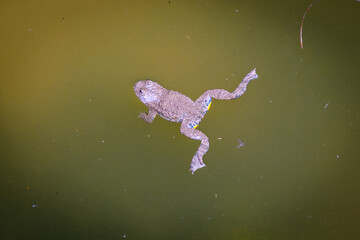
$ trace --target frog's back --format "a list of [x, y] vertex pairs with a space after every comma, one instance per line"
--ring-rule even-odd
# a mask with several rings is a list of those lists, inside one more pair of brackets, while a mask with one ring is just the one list
[[163, 98], [159, 105], [160, 110], [159, 108], [158, 114], [165, 119], [170, 121], [177, 122], [182, 122], [183, 119], [192, 115], [196, 115], [200, 114], [194, 102], [188, 97], [187, 96], [176, 91], [169, 90], [168, 94]]

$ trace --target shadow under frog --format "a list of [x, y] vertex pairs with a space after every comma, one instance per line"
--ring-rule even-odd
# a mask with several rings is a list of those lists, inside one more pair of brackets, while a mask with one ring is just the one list
[[209, 141], [207, 136], [196, 128], [209, 109], [212, 103], [212, 99], [229, 100], [237, 98], [244, 94], [248, 83], [253, 79], [258, 78], [255, 68], [246, 76], [235, 90], [231, 93], [223, 89], [217, 89], [209, 90], [204, 93], [194, 102], [188, 97], [176, 91], [166, 89], [157, 83], [150, 80], [145, 80], [135, 83], [134, 90], [136, 95], [149, 109], [149, 113], [142, 113], [138, 116], [150, 124], [157, 114], [167, 120], [181, 123], [180, 132], [191, 139], [200, 140], [201, 143], [197, 151], [193, 157], [190, 167], [192, 174], [198, 169], [205, 167], [205, 165], [202, 158], [209, 149]]

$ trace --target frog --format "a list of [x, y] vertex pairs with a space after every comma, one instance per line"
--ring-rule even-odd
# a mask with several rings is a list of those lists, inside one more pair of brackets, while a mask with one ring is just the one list
[[194, 101], [187, 96], [179, 92], [166, 89], [158, 83], [149, 79], [139, 81], [135, 83], [133, 87], [135, 94], [141, 102], [148, 107], [148, 112], [140, 113], [139, 117], [148, 123], [152, 123], [157, 114], [158, 115], [166, 120], [178, 123], [181, 123], [180, 128], [180, 133], [191, 139], [200, 141], [200, 145], [193, 157], [190, 166], [190, 170], [192, 174], [197, 170], [206, 166], [203, 161], [203, 157], [209, 149], [209, 138], [201, 131], [197, 129], [201, 121], [212, 105], [213, 99], [222, 100], [230, 100], [235, 99], [243, 95], [246, 91], [248, 83], [252, 80], [258, 78], [255, 68], [245, 76], [239, 85], [232, 93], [224, 89], [214, 89], [205, 91], [201, 96]]

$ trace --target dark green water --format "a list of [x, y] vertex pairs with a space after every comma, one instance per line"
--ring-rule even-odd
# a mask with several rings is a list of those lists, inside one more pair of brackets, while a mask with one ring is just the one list
[[[0, 187], [1, 239], [279, 239], [359, 239], [360, 213], [360, 114], [359, 110], [360, 68], [360, 2], [348, 0], [330, 1], [323, 0], [313, 5], [307, 14], [303, 28], [304, 50], [300, 48], [299, 34], [301, 19], [311, 1], [179, 1], [0, 1], [0, 8], [0, 159]], [[135, 97], [132, 87], [137, 80], [150, 78], [167, 88], [179, 91], [195, 99], [208, 89], [223, 88], [232, 91], [255, 66], [260, 79], [251, 81], [244, 96], [232, 101], [215, 101], [199, 127], [210, 139], [210, 149], [203, 159], [207, 166], [192, 175], [188, 170], [191, 159], [200, 143], [180, 135], [179, 125], [157, 117], [151, 125], [136, 117], [147, 108]], [[237, 149], [239, 138], [247, 144]]]

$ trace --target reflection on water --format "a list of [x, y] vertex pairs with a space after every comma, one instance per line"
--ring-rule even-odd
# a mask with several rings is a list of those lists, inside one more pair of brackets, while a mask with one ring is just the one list
[[[358, 239], [359, 189], [359, 99], [359, 35], [358, 1], [337, 1], [318, 1], [307, 14], [303, 30], [307, 46], [300, 50], [299, 33], [302, 16], [310, 3], [303, 1], [172, 1], [39, 2], [17, 1], [4, 1], [0, 4], [1, 46], [0, 96], [1, 158], [1, 201], [4, 229], [2, 235], [9, 239], [111, 239], [115, 238], [140, 239]], [[135, 96], [131, 87], [137, 81], [149, 78], [169, 89], [180, 91], [195, 100], [207, 89], [223, 88], [232, 91], [247, 72], [256, 67], [259, 78], [249, 85], [246, 94], [233, 101], [213, 101], [213, 106], [198, 128], [206, 133], [210, 140], [210, 150], [205, 156], [206, 167], [192, 175], [187, 169], [199, 143], [180, 134], [179, 125], [157, 118], [149, 126], [136, 116], [147, 109]]]

